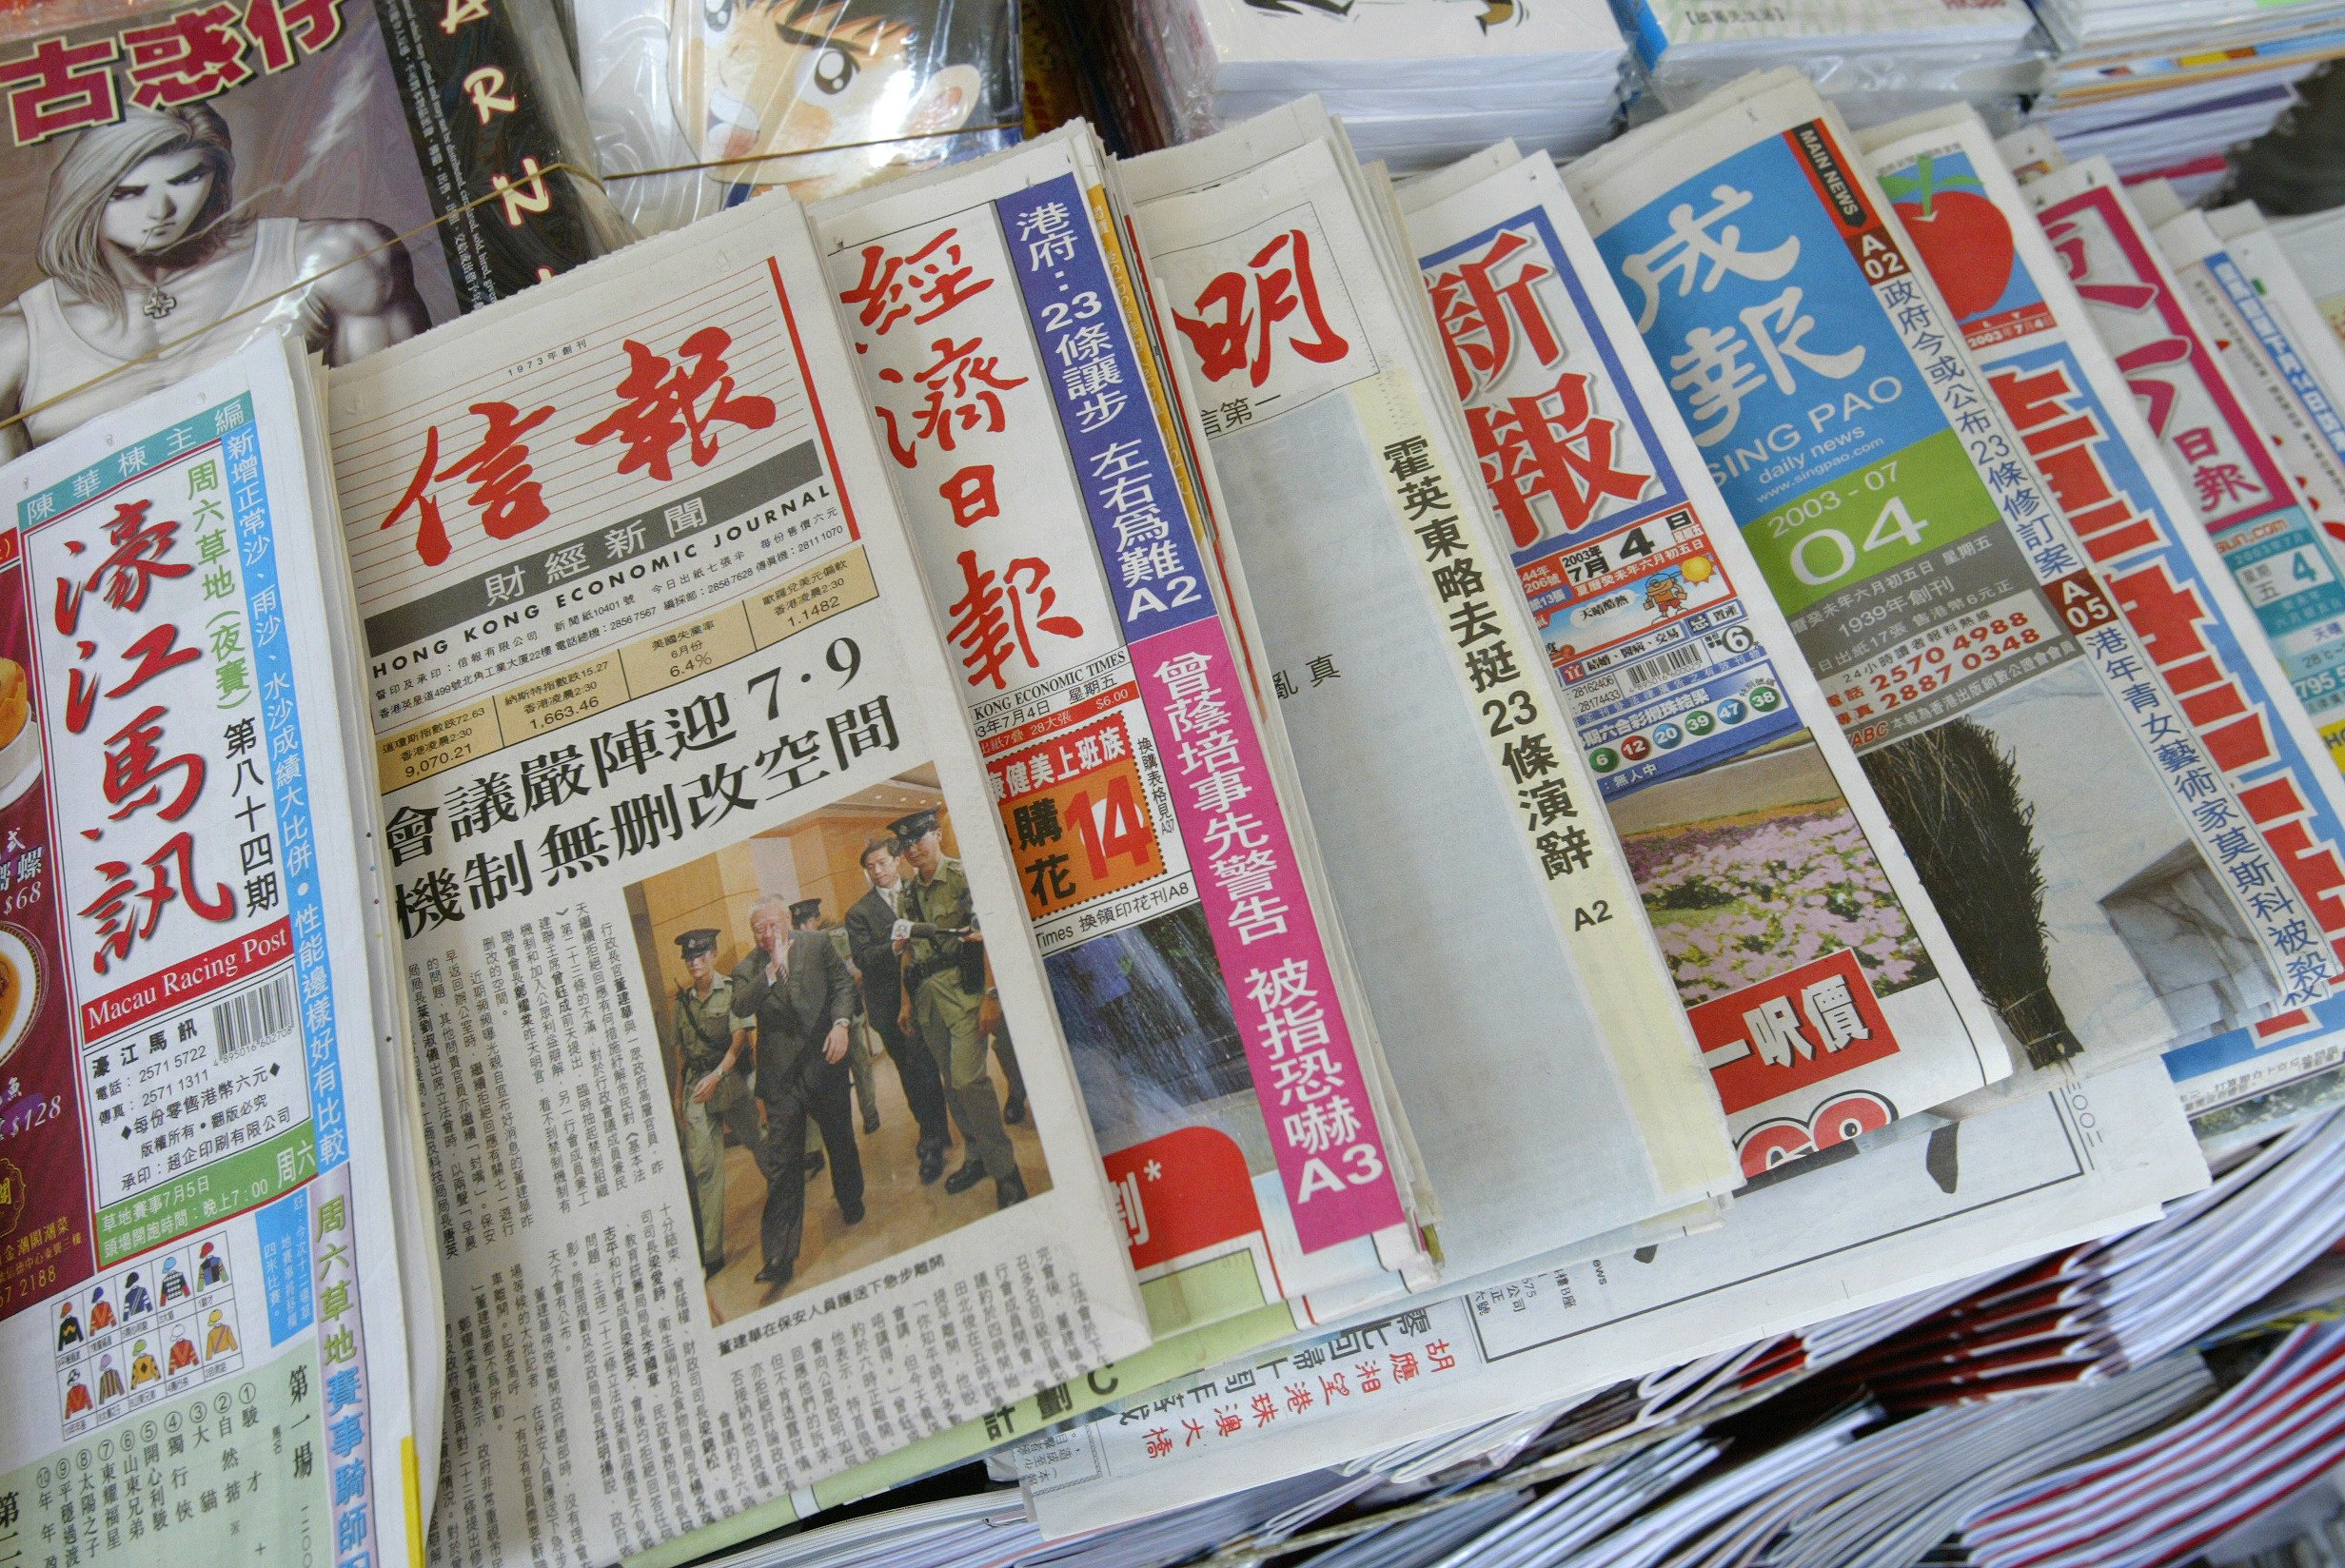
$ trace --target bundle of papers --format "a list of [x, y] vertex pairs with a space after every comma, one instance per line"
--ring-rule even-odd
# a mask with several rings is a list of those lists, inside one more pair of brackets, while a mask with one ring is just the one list
[[1133, 150], [1159, 148], [1230, 127], [1310, 93], [1343, 117], [1357, 153], [1403, 170], [1430, 167], [1506, 137], [1567, 158], [1586, 150], [1607, 135], [1615, 118], [1626, 43], [1604, 0], [1543, 0], [1539, 5], [1462, 5], [1450, 0], [1140, 0], [1113, 7], [1063, 4], [1062, 13], [1107, 80], [1112, 114]]
[[1958, 1526], [1961, 1549], [1982, 1568], [2012, 1568], [2019, 1564], [2146, 1564], [2182, 1560], [2217, 1542], [2230, 1531], [2319, 1480], [2345, 1457], [2345, 1327], [2331, 1323], [2299, 1327], [2244, 1380], [2192, 1416], [2116, 1449], [2055, 1471], [1967, 1513]]
[[[1153, 155], [1118, 169], [1174, 364], [1212, 466], [1213, 505], [1271, 683], [1320, 846], [1351, 873], [1336, 884], [1337, 906], [1440, 1196], [1448, 1266], [1468, 1274], [1707, 1206], [1739, 1184], [1692, 1038], [1651, 932], [1590, 915], [1637, 898], [1626, 854], [1591, 816], [1598, 797], [1525, 603], [1509, 583], [1488, 504], [1471, 480], [1469, 445], [1412, 265], [1395, 249], [1375, 192], [1311, 105], [1218, 137]], [[1288, 265], [1303, 293], [1305, 330], [1251, 336], [1245, 326]], [[1537, 1060], [1524, 1062], [1510, 1043], [1526, 1008], [1548, 1038]], [[1501, 1104], [1461, 1090], [1503, 1073], [1513, 1088]], [[1542, 1131], [1567, 1124], [1577, 1134], [1542, 1158]], [[1515, 977], [1502, 990], [1480, 979], [1484, 964]], [[1482, 867], [1470, 881], [1444, 876], [1443, 867]], [[1425, 790], [1445, 802], [1438, 814], [1419, 809]], [[1487, 1159], [1494, 1143], [1517, 1152], [1503, 1164]]]
[[2031, 108], [2031, 117], [2084, 153], [2105, 153], [2120, 174], [2134, 179], [2158, 174], [2195, 181], [2197, 195], [2222, 183], [2224, 149], [2262, 134], [2296, 98], [2294, 85], [2323, 62], [2345, 53], [2345, 6], [2323, 0], [2275, 7], [2231, 0], [2034, 0], [2057, 49], [2051, 83]]
[[1958, 1301], [1904, 1332], [1877, 1343], [1838, 1369], [1837, 1380], [1899, 1408], [2108, 1378], [2197, 1342], [2321, 1257], [2345, 1231], [2338, 1197], [2345, 1181], [2345, 1124], [2331, 1119], [2286, 1136], [2227, 1172], [2208, 1190], [2180, 1201], [2156, 1225], [2048, 1260]]
[[1465, 1466], [1425, 1485], [1391, 1480], [1370, 1491], [1326, 1470], [1155, 1517], [1129, 1527], [1043, 1544], [1015, 1510], [980, 1497], [848, 1520], [724, 1559], [727, 1568], [877, 1568], [878, 1563], [985, 1563], [1081, 1568], [1151, 1568], [1178, 1561], [1190, 1542], [1210, 1539], [1325, 1568], [1432, 1568], [1443, 1563], [1560, 1563], [1571, 1568], [1648, 1568], [1665, 1563], [1915, 1561], [1935, 1546], [1990, 1563], [2174, 1561], [2315, 1483], [2345, 1445], [2345, 1386], [2335, 1326], [2296, 1329], [2231, 1387], [2187, 1351], [2087, 1388], [1953, 1407], [1888, 1424], [1877, 1405], [1859, 1401], [1822, 1415], [1781, 1413], [1782, 1432], [1764, 1433], [1745, 1421], [1560, 1469], [1547, 1439], [1489, 1470]]
[[1853, 125], [1870, 125], [1953, 101], [1967, 101], [1996, 122], [2016, 119], [2020, 96], [2040, 88], [2046, 50], [2026, 0], [1783, 0], [1764, 6], [1720, 6], [1705, 0], [1624, 0], [1619, 8], [1650, 88], [1661, 108], [1676, 111], [1747, 72], [1784, 65], [1803, 70]]
[[[1567, 180], [1630, 302], [1736, 521], [1767, 541], [1760, 564], [1965, 963], [2029, 1068], [1996, 1089], [2006, 1097], [2038, 1089], [2052, 1064], [2103, 1065], [2239, 1034], [2274, 1015], [2329, 1004], [2336, 952], [2307, 937], [2330, 919], [2292, 879], [2294, 825], [2222, 836], [2221, 827], [2254, 823], [2255, 782], [2276, 771], [2290, 798], [2325, 805], [2344, 790], [2276, 676], [2266, 676], [2286, 722], [2252, 750], [2228, 746], [2213, 707], [2185, 700], [2212, 667], [2144, 680], [2186, 653], [2103, 574], [2122, 549], [2154, 547], [2194, 577], [2212, 577], [2206, 558], [2086, 483], [2107, 455], [2045, 465], [2047, 422], [2081, 383], [2065, 368], [2018, 400], [1982, 346], [2032, 333], [2078, 335], [2036, 301], [2055, 280], [2047, 251], [2023, 272], [2013, 248], [2012, 192], [1988, 190], [1944, 150], [1899, 170], [1878, 150], [1868, 173], [1848, 133], [1803, 78], [1784, 70], [1752, 78], [1575, 164]], [[2232, 855], [2256, 858], [2273, 899], [2241, 897]], [[1993, 155], [1983, 126], [1960, 109], [1938, 117], [1971, 127], [1972, 163]], [[2063, 422], [2061, 436], [2091, 441], [2100, 424]], [[2217, 814], [2202, 810], [2211, 789], [2238, 802]]]
[[[1112, 1416], [1033, 1441], [1009, 1453], [1047, 1536], [1077, 1534], [1269, 1480], [1338, 1465], [1364, 1448], [1449, 1435], [1684, 1363], [2032, 1260], [2058, 1237], [2081, 1242], [2157, 1219], [2160, 1203], [2199, 1187], [2206, 1175], [2160, 1067], [2147, 1063], [1969, 1119], [1955, 1139], [1916, 1132], [1743, 1193], [1716, 1230], [1585, 1264], [1547, 1260], [1220, 1365], [1125, 1403]], [[1669, 1420], [1665, 1402], [1652, 1409], [1653, 1426]]]
[[1992, 1506], [2017, 1485], [2175, 1421], [2212, 1394], [2213, 1379], [2195, 1358], [2178, 1357], [2102, 1384], [2051, 1398], [1943, 1408], [1865, 1434], [1831, 1456], [1831, 1462], [1782, 1476], [1777, 1486], [1717, 1519], [1696, 1539], [1676, 1540], [1671, 1561], [1706, 1564], [1735, 1561], [1764, 1546], [1766, 1562], [1789, 1568], [1827, 1568], [1851, 1562], [1917, 1562], [1972, 1509]]
[[2299, 99], [2296, 84], [2316, 67], [2301, 65], [2082, 99], [2066, 104], [2048, 97], [2039, 104], [2033, 122], [2057, 137], [2072, 158], [2105, 155], [2119, 174], [2131, 180], [2167, 179], [2184, 201], [2197, 201], [2220, 188], [2231, 176], [2224, 150], [2260, 136]]

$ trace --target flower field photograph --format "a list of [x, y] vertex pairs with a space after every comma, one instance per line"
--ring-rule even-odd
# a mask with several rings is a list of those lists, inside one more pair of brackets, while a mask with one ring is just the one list
[[[1616, 815], [1634, 879], [1682, 997], [1689, 1008], [1842, 949], [1853, 951], [1877, 994], [1887, 995], [1935, 977], [1935, 970], [1861, 829], [1812, 742], [1803, 735], [1741, 761], [1646, 790], [1621, 801]], [[1711, 808], [1730, 802], [1740, 809], [1714, 813]]]

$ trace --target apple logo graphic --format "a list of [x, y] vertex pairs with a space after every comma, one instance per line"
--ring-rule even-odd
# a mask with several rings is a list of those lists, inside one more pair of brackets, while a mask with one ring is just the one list
[[1966, 320], [1990, 308], [2006, 292], [2016, 262], [2016, 246], [2008, 221], [1974, 176], [1960, 172], [1940, 173], [1934, 159], [1924, 154], [1911, 172], [1890, 176], [1882, 182], [1925, 265], [1958, 320]]

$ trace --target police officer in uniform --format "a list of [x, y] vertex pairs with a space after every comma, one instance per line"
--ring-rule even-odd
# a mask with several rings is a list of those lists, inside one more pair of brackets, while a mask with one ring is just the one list
[[693, 1213], [705, 1272], [711, 1278], [724, 1266], [725, 1133], [755, 1153], [763, 1143], [756, 1106], [745, 1079], [736, 1071], [740, 1052], [730, 1020], [734, 998], [733, 980], [716, 973], [714, 955], [719, 931], [704, 928], [688, 931], [675, 938], [691, 980], [677, 990], [672, 1010], [670, 1060], [678, 1076], [672, 1089], [680, 1111], [682, 1148], [694, 1200]]
[[934, 1055], [945, 1084], [948, 1102], [968, 1151], [965, 1164], [943, 1182], [947, 1192], [962, 1192], [989, 1175], [995, 1180], [998, 1206], [1007, 1207], [1028, 1196], [995, 1096], [978, 1015], [986, 989], [984, 953], [967, 877], [959, 861], [944, 857], [936, 812], [912, 813], [890, 826], [915, 873], [906, 879], [893, 943], [903, 959], [903, 982], [914, 1029]]
[[761, 1227], [764, 1265], [757, 1279], [779, 1291], [791, 1279], [802, 1239], [807, 1121], [811, 1117], [828, 1151], [832, 1186], [846, 1225], [864, 1218], [864, 1182], [854, 1129], [848, 1063], [854, 986], [826, 933], [789, 931], [784, 901], [765, 897], [750, 912], [755, 946], [734, 970], [731, 1021], [738, 1042], [755, 1029], [755, 1091], [765, 1111], [764, 1166], [768, 1188]]

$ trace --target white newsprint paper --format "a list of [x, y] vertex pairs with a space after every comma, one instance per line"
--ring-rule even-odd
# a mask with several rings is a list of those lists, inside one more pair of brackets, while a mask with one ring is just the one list
[[2159, 1203], [2203, 1186], [2207, 1172], [2162, 1067], [2140, 1063], [1919, 1136], [1907, 1136], [1738, 1197], [1721, 1228], [1635, 1254], [1488, 1278], [1418, 1306], [1228, 1363], [1102, 1419], [1013, 1451], [1037, 1519], [1050, 1538], [1104, 1526], [1593, 1391], [1620, 1380], [1754, 1342], [2152, 1219]]

